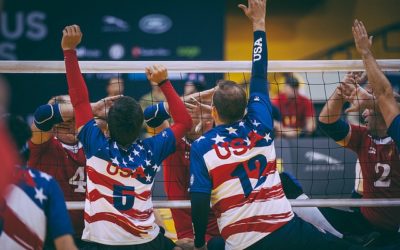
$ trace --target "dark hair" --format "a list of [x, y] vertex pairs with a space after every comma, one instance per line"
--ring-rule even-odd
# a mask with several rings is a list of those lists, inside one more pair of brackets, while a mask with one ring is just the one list
[[243, 117], [247, 104], [246, 98], [246, 94], [243, 88], [235, 82], [227, 80], [222, 80], [218, 82], [218, 87], [214, 94], [213, 99], [213, 104], [216, 108], [219, 116], [221, 120], [225, 123], [231, 123], [235, 122], [239, 120]]
[[138, 102], [132, 98], [128, 96], [123, 96], [114, 102], [113, 106], [111, 107], [109, 111], [107, 120], [110, 134], [110, 137], [122, 146], [128, 146], [136, 140], [141, 130], [144, 118], [142, 109]]
[[23, 157], [25, 161], [27, 161], [29, 157], [29, 150], [27, 146], [27, 142], [31, 139], [32, 135], [32, 133], [31, 129], [28, 124], [24, 121], [22, 117], [16, 115], [10, 114], [6, 114], [3, 118], [13, 140], [19, 151], [21, 156]]
[[285, 78], [285, 83], [294, 89], [297, 89], [299, 87], [300, 83], [299, 81], [293, 74], [289, 73], [285, 73], [283, 74]]

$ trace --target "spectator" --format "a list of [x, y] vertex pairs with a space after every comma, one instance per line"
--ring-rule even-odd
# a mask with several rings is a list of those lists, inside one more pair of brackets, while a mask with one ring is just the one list
[[185, 84], [184, 89], [184, 94], [182, 95], [186, 96], [194, 93], [199, 92], [206, 90], [207, 85], [205, 80], [205, 76], [202, 74], [196, 74], [192, 73], [188, 75], [188, 78]]
[[108, 97], [122, 95], [124, 94], [124, 81], [122, 78], [116, 77], [112, 77], [109, 81], [106, 88]]
[[282, 128], [276, 131], [277, 133], [287, 137], [295, 137], [301, 134], [312, 134], [315, 130], [315, 113], [313, 105], [310, 99], [303, 95], [299, 91], [299, 81], [293, 77], [289, 74], [285, 74], [285, 85], [283, 91], [271, 102], [280, 110], [282, 117]]

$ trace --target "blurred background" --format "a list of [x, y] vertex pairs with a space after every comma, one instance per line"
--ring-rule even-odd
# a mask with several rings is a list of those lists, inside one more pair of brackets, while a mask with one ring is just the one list
[[[164, 1], [160, 0], [144, 1], [120, 0], [116, 1], [102, 0], [95, 1], [59, 0], [3, 0], [0, 24], [0, 60], [62, 60], [62, 52], [60, 48], [61, 32], [64, 26], [71, 24], [79, 24], [84, 32], [83, 42], [78, 49], [78, 55], [80, 60], [225, 60], [251, 60], [252, 35], [250, 23], [237, 7], [239, 3], [248, 3], [243, 0]], [[383, 59], [400, 58], [400, 15], [398, 15], [399, 0], [271, 0], [268, 1], [267, 22], [269, 53], [269, 60], [326, 59], [358, 59], [354, 49], [351, 31], [352, 21], [356, 18], [364, 21], [370, 33], [374, 35], [374, 51], [377, 57]], [[8, 74], [4, 76], [11, 84], [12, 95], [11, 111], [25, 115], [33, 112], [33, 108], [47, 101], [51, 96], [66, 93], [65, 75], [49, 74], [23, 74], [16, 75]], [[110, 77], [118, 77], [125, 80], [125, 93], [138, 98], [151, 90], [147, 84], [129, 84], [130, 81], [146, 81], [143, 74], [112, 75], [108, 74], [85, 74], [92, 100], [102, 98], [105, 94], [106, 85]], [[179, 92], [182, 93], [186, 75], [174, 76]], [[206, 75], [206, 81], [211, 87], [220, 76], [216, 74], [212, 76]], [[243, 81], [243, 76], [230, 75], [233, 80]], [[21, 97], [25, 99], [21, 106]]]
[[[248, 3], [244, 0], [205, 0], [199, 1], [177, 0], [155, 0], [149, 1], [115, 0], [80, 1], [74, 0], [0, 0], [2, 8], [0, 16], [0, 60], [64, 60], [60, 45], [63, 27], [78, 23], [84, 33], [83, 41], [77, 49], [79, 60], [136, 61], [171, 60], [186, 61], [217, 60], [250, 60], [253, 40], [251, 24], [238, 7], [239, 3]], [[400, 17], [399, 12], [400, 0], [268, 0], [267, 24], [269, 60], [360, 59], [355, 50], [351, 30], [352, 21], [356, 18], [363, 21], [374, 40], [373, 52], [378, 59], [400, 59]], [[353, 189], [356, 157], [352, 152], [346, 151], [316, 131], [313, 137], [276, 140], [276, 145], [279, 164], [302, 181], [306, 192], [311, 195], [348, 195]], [[38, 106], [45, 103], [53, 96], [67, 93], [65, 74], [4, 74], [0, 81], [9, 81], [12, 95], [9, 110], [29, 118]], [[138, 100], [147, 94], [148, 101], [153, 101], [156, 95], [147, 82], [144, 74], [84, 74], [92, 102], [107, 96], [107, 85], [112, 78], [125, 83], [124, 94], [132, 96]], [[339, 81], [343, 74], [333, 72], [328, 74], [318, 73], [314, 75], [303, 74], [297, 79], [311, 100], [317, 115], [328, 97]], [[195, 86], [212, 87], [218, 79], [225, 77], [246, 84], [250, 78], [245, 74], [212, 74], [199, 75], [187, 74], [169, 75], [181, 95], [188, 81], [193, 81]], [[280, 84], [286, 82], [274, 74], [269, 77], [272, 94], [277, 94]], [[398, 71], [390, 75], [396, 91], [400, 90], [400, 76]], [[162, 194], [162, 183], [155, 188]], [[117, 85], [117, 92], [122, 90], [121, 85]], [[156, 196], [164, 197], [156, 191]]]

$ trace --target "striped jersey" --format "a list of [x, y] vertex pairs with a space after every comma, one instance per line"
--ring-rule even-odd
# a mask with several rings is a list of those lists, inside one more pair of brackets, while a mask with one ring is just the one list
[[43, 172], [25, 167], [15, 167], [15, 173], [16, 181], [8, 187], [8, 192], [4, 201], [1, 202], [0, 225], [0, 248], [16, 250], [21, 249], [43, 249], [46, 240], [51, 241], [61, 236], [69, 234], [73, 235], [73, 230], [66, 207], [63, 194], [57, 182], [49, 175]]
[[159, 228], [155, 223], [151, 193], [155, 175], [160, 170], [162, 161], [175, 150], [175, 138], [171, 129], [167, 129], [153, 137], [136, 141], [127, 149], [120, 148], [114, 141], [107, 139], [97, 126], [94, 120], [90, 120], [81, 130], [78, 137], [83, 145], [87, 161], [87, 190], [85, 204], [85, 226], [82, 239], [108, 245], [135, 245], [149, 242], [156, 238], [159, 232]]
[[252, 76], [250, 84], [250, 95], [247, 107], [247, 113], [243, 119], [231, 124], [225, 124], [217, 126], [203, 135], [192, 144], [190, 170], [191, 174], [190, 185], [190, 192], [197, 192], [210, 194], [212, 208], [217, 219], [220, 232], [226, 243], [226, 249], [243, 249], [252, 245], [284, 225], [294, 217], [290, 204], [283, 191], [279, 174], [276, 168], [276, 156], [274, 144], [272, 113], [271, 103], [268, 95], [266, 77], [266, 43], [265, 32], [254, 31], [254, 42]]

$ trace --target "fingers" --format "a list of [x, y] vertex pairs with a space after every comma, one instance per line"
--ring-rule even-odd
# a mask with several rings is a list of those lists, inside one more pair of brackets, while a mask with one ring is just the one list
[[239, 4], [238, 6], [241, 10], [242, 8], [243, 13], [246, 14], [248, 9], [247, 6], [243, 5], [244, 4]]

